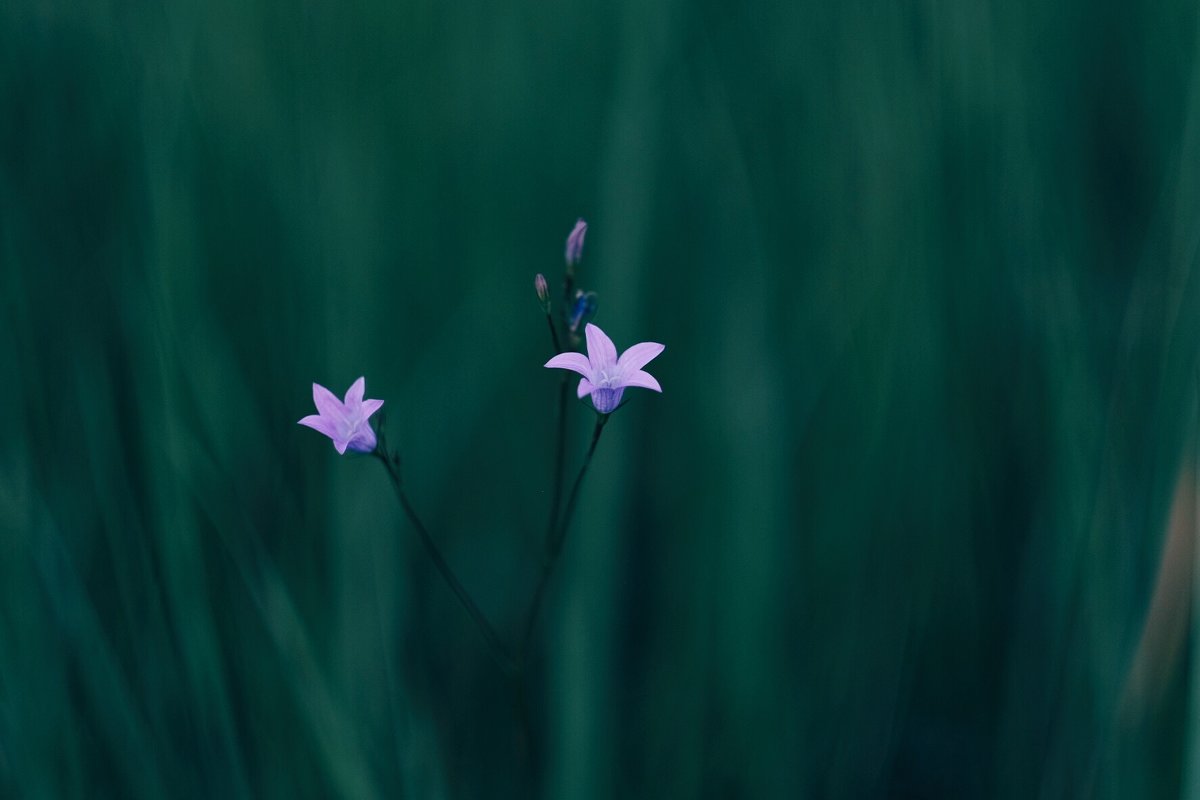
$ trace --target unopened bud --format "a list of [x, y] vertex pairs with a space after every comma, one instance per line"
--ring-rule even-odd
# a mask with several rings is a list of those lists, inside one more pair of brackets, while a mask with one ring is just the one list
[[594, 316], [598, 307], [598, 299], [595, 292], [589, 292], [577, 291], [574, 305], [567, 321], [569, 330], [574, 334]]
[[534, 285], [536, 294], [544, 312], [549, 313], [550, 309], [550, 299], [548, 283], [544, 275], [539, 273], [535, 276]]
[[565, 250], [565, 260], [569, 271], [573, 270], [573, 268], [581, 259], [587, 227], [587, 223], [581, 218], [579, 218], [567, 239]]

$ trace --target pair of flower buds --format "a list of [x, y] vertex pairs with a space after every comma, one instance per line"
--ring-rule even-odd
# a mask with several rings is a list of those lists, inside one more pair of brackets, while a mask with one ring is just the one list
[[[597, 310], [597, 297], [595, 293], [576, 290], [573, 297], [567, 297], [567, 308], [564, 317], [564, 323], [573, 343], [578, 344], [578, 334], [580, 325], [590, 320]], [[574, 267], [581, 259], [587, 224], [583, 219], [579, 219], [567, 239], [565, 251], [566, 270], [568, 282], [568, 295], [574, 275]], [[549, 317], [551, 313], [551, 300], [548, 282], [544, 274], [538, 273], [535, 277], [534, 284], [535, 292], [544, 313]]]
[[[587, 354], [570, 351], [558, 354], [545, 363], [544, 367], [571, 370], [582, 376], [577, 389], [578, 398], [590, 397], [596, 411], [601, 414], [611, 414], [619, 405], [626, 388], [645, 388], [662, 393], [660, 383], [642, 368], [666, 349], [662, 344], [651, 342], [637, 343], [619, 355], [613, 342], [599, 327], [589, 322], [585, 327]], [[324, 386], [313, 383], [313, 401], [319, 413], [302, 418], [299, 423], [328, 436], [339, 454], [348, 451], [370, 453], [376, 449], [378, 439], [368, 420], [383, 404], [384, 400], [364, 399], [365, 377], [359, 377], [340, 400]], [[581, 218], [568, 237], [565, 256], [569, 275], [580, 258], [587, 226]], [[539, 299], [548, 314], [548, 292], [544, 277], [539, 274], [535, 284]]]

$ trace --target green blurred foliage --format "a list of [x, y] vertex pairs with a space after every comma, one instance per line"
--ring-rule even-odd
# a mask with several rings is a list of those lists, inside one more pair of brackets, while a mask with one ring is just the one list
[[[16, 1], [0, 11], [0, 375], [0, 627], [0, 795], [18, 797], [1174, 797], [1200, 794], [1200, 687], [1188, 646], [1150, 667], [1151, 700], [1121, 711], [1156, 583], [1172, 496], [1194, 478], [1200, 302], [1200, 71], [1195, 3], [728, 3], [663, 0], [608, 3], [57, 3]], [[654, 368], [665, 394], [639, 393], [606, 430], [540, 627], [532, 673], [536, 760], [531, 774], [521, 765], [511, 690], [407, 528], [377, 462], [336, 456], [327, 442], [301, 426], [313, 379], [340, 391], [363, 373], [403, 454], [408, 487], [447, 556], [502, 634], [514, 641], [536, 578], [549, 495], [556, 378], [530, 280], [560, 268], [562, 241], [578, 214], [592, 222], [580, 280], [601, 295], [598, 321], [622, 347], [647, 339], [668, 344]], [[579, 464], [590, 423], [585, 406], [573, 406], [569, 465]], [[1188, 591], [1171, 620], [1187, 627]]]

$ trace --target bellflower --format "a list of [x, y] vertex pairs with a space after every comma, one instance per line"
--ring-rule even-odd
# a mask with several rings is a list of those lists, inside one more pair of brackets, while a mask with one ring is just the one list
[[377, 443], [376, 435], [368, 420], [385, 402], [375, 399], [364, 400], [365, 378], [360, 376], [347, 391], [343, 400], [339, 400], [330, 390], [318, 384], [313, 383], [313, 399], [319, 414], [304, 417], [297, 423], [314, 429], [330, 438], [339, 454], [343, 454], [348, 450], [367, 454], [375, 450]]
[[595, 409], [602, 414], [611, 413], [619, 404], [625, 389], [629, 387], [647, 388], [658, 392], [662, 391], [659, 382], [641, 368], [663, 352], [665, 346], [659, 343], [645, 342], [633, 345], [618, 357], [616, 349], [610, 338], [596, 325], [588, 323], [585, 329], [588, 355], [566, 351], [549, 360], [544, 366], [548, 368], [569, 369], [582, 375], [577, 392], [579, 398], [590, 395]]

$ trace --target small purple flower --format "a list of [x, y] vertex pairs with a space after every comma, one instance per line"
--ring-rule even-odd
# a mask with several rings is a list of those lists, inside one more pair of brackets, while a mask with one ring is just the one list
[[303, 417], [298, 423], [314, 429], [330, 438], [339, 454], [344, 454], [348, 450], [367, 454], [375, 450], [377, 443], [376, 435], [367, 419], [383, 405], [384, 401], [375, 399], [364, 400], [365, 378], [360, 376], [346, 392], [344, 400], [340, 400], [326, 388], [318, 384], [313, 383], [313, 400], [320, 414]]
[[610, 338], [596, 325], [589, 323], [585, 327], [588, 355], [572, 352], [561, 353], [548, 361], [544, 367], [573, 370], [583, 376], [578, 386], [577, 395], [581, 398], [590, 394], [595, 408], [601, 414], [611, 413], [619, 405], [624, 389], [630, 387], [640, 387], [662, 392], [657, 379], [640, 369], [664, 351], [665, 345], [649, 342], [635, 344], [618, 357], [616, 349]]
[[584, 241], [587, 230], [587, 223], [581, 218], [579, 218], [567, 239], [565, 250], [565, 259], [568, 267], [572, 267], [580, 261], [584, 244]]

